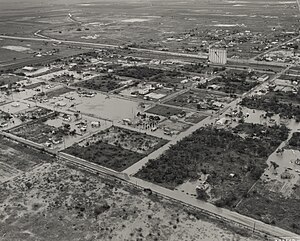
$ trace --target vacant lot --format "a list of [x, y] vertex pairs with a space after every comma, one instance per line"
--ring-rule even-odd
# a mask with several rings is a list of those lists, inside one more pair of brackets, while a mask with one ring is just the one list
[[98, 133], [80, 143], [80, 145], [84, 145], [94, 143], [101, 140], [101, 141], [111, 145], [118, 146], [131, 151], [146, 155], [149, 154], [163, 145], [168, 141], [162, 139], [151, 136], [141, 133], [113, 126], [105, 131]]
[[245, 236], [247, 232], [236, 227], [232, 227], [227, 224], [223, 224], [216, 220], [207, 218], [197, 211], [192, 211], [163, 199], [157, 198], [155, 194], [149, 196], [141, 191], [112, 180], [99, 178], [84, 172], [75, 170], [56, 163], [57, 164], [45, 164], [0, 186], [0, 216], [1, 224], [0, 235], [2, 241], [32, 240], [33, 235], [35, 240], [94, 241], [99, 240], [103, 241], [112, 240], [150, 240], [163, 241], [172, 240], [176, 241], [191, 240], [236, 240], [247, 241], [258, 240], [258, 238], [245, 237], [235, 233], [234, 229]]
[[53, 158], [34, 149], [11, 140], [4, 137], [0, 135], [0, 182], [5, 181], [14, 176], [24, 171], [28, 171], [34, 166], [40, 163], [47, 161], [53, 161]]
[[187, 116], [184, 120], [184, 121], [189, 122], [195, 124], [205, 119], [206, 118], [208, 117], [205, 115], [203, 115], [198, 113], [194, 113], [194, 114]]
[[51, 99], [51, 98], [55, 97], [59, 97], [61, 95], [68, 93], [72, 91], [73, 91], [75, 90], [65, 87], [51, 91], [47, 92], [46, 94], [47, 98]]
[[6, 85], [8, 84], [12, 85], [24, 79], [24, 78], [19, 76], [13, 75], [8, 75], [2, 74], [4, 75], [0, 75], [0, 86]]
[[270, 224], [272, 224], [299, 234], [300, 234], [300, 215], [299, 217], [300, 210], [299, 199], [300, 195], [300, 188], [299, 183], [294, 191], [298, 194], [288, 198], [279, 193], [270, 191], [268, 189], [263, 182], [259, 182], [255, 187], [246, 197], [238, 207], [237, 211], [241, 213]]
[[[244, 195], [245, 195], [254, 182], [259, 179], [267, 166], [266, 161], [268, 157], [279, 145], [284, 140], [288, 138], [288, 129], [283, 126], [265, 127], [261, 125], [247, 124], [241, 124], [235, 128], [236, 135], [230, 131], [208, 127], [200, 129], [173, 146], [159, 158], [155, 160], [151, 160], [141, 171], [137, 173], [137, 177], [147, 180], [172, 189], [190, 179], [194, 180], [198, 179], [201, 174], [209, 174], [207, 181], [212, 187], [209, 198], [217, 205], [222, 206], [234, 207], [235, 203]], [[242, 134], [247, 137], [242, 137], [237, 134]]]
[[61, 139], [63, 136], [63, 132], [59, 131], [59, 129], [49, 125], [43, 123], [39, 121], [37, 122], [33, 122], [26, 124], [24, 124], [20, 126], [10, 130], [9, 132], [15, 135], [34, 142], [37, 143], [42, 144], [47, 142], [48, 140], [52, 138], [57, 139]]
[[182, 110], [178, 108], [175, 108], [167, 106], [159, 105], [157, 105], [147, 110], [146, 112], [149, 113], [162, 116], [168, 117], [182, 113]]

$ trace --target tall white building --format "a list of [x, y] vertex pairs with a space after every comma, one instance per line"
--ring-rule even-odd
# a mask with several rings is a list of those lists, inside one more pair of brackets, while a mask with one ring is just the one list
[[209, 49], [209, 61], [212, 63], [217, 64], [221, 64], [225, 65], [227, 62], [227, 50], [223, 48], [222, 49], [218, 48], [213, 48]]

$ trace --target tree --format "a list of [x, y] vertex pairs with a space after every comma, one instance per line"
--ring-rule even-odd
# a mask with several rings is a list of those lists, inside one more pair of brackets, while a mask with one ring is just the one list
[[274, 174], [275, 172], [277, 175], [277, 170], [276, 169], [280, 166], [278, 164], [273, 161], [270, 162], [270, 163], [274, 170]]

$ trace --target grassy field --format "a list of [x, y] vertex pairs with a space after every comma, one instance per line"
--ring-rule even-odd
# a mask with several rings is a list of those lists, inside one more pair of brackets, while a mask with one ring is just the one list
[[198, 114], [200, 113], [195, 113], [185, 118], [184, 121], [185, 121], [196, 124], [197, 123], [205, 119], [206, 118], [208, 117], [206, 115]]
[[157, 105], [147, 110], [146, 112], [152, 114], [168, 117], [182, 113], [182, 109], [170, 107], [168, 106]]
[[46, 94], [49, 99], [53, 98], [54, 97], [59, 97], [59, 96], [70, 92], [74, 90], [66, 87], [64, 87], [62, 88], [47, 92]]

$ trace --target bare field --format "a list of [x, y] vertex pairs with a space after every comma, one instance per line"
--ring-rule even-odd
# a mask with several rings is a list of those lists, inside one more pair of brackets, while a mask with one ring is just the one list
[[45, 164], [5, 184], [0, 186], [1, 194], [0, 200], [1, 222], [0, 236], [2, 241], [27, 240], [70, 240], [74, 241], [93, 240], [180, 240], [259, 240], [255, 238], [244, 237], [231, 231], [231, 228], [211, 223], [203, 216], [193, 211], [189, 211], [176, 204], [172, 204], [165, 200], [158, 199], [155, 194], [149, 195], [143, 192], [113, 181], [103, 179], [57, 164]]
[[0, 139], [0, 183], [8, 180], [18, 175], [23, 172], [30, 170], [35, 166], [46, 161], [53, 161], [53, 159], [49, 156], [29, 147], [24, 146], [21, 144], [13, 141], [1, 136]]
[[[64, 1], [56, 1], [45, 8], [39, 4], [35, 8], [25, 7], [20, 11], [11, 7], [12, 2], [2, 3], [1, 19], [10, 23], [9, 28], [4, 24], [0, 24], [0, 33], [11, 35], [32, 36], [36, 32], [55, 38], [120, 45], [129, 45], [137, 47], [156, 49], [163, 49], [182, 52], [202, 53], [207, 51], [208, 45], [225, 38], [237, 37], [236, 32], [252, 31], [253, 35], [248, 39], [243, 36], [237, 45], [229, 46], [229, 56], [239, 56], [250, 58], [259, 53], [261, 46], [266, 46], [274, 33], [279, 36], [281, 31], [291, 32], [296, 30], [298, 25], [297, 19], [298, 13], [296, 1], [271, 1], [265, 2], [254, 0], [240, 2], [232, 1], [188, 1], [184, 2], [177, 0], [171, 4], [167, 1], [119, 1], [100, 1], [82, 4], [82, 1], [72, 1], [67, 6]], [[281, 41], [289, 39], [282, 36]], [[35, 5], [36, 1], [30, 2]]]

